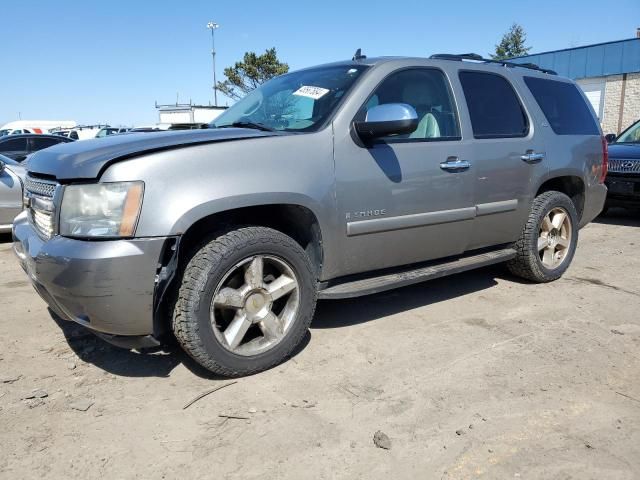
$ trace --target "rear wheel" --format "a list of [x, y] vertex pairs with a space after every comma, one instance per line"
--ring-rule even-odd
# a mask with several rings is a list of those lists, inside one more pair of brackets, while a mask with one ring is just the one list
[[507, 264], [510, 271], [517, 276], [536, 282], [547, 282], [559, 279], [569, 266], [573, 258], [577, 244], [578, 236], [578, 216], [574, 205], [570, 198], [561, 192], [549, 191], [540, 195], [534, 200], [530, 215], [521, 235], [514, 246], [517, 252], [517, 256]]
[[227, 376], [247, 375], [267, 369], [287, 358], [304, 337], [313, 316], [316, 299], [316, 287], [311, 262], [302, 248], [294, 240], [278, 231], [261, 227], [247, 227], [231, 231], [212, 240], [195, 252], [185, 270], [174, 312], [173, 329], [177, 339], [186, 352], [200, 364], [213, 372]]

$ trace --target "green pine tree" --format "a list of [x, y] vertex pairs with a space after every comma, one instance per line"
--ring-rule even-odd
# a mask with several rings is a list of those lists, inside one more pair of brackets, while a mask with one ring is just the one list
[[527, 55], [531, 48], [531, 47], [526, 46], [526, 34], [522, 26], [516, 23], [513, 23], [508, 32], [504, 34], [499, 44], [496, 45], [495, 50], [495, 54], [491, 54], [491, 57], [496, 60], [500, 60]]

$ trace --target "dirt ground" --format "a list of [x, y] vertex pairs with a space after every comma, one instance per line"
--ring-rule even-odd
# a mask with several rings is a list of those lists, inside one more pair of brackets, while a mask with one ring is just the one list
[[[83, 478], [349, 479], [486, 478], [587, 479], [640, 479], [640, 217], [619, 212], [582, 230], [577, 256], [564, 278], [554, 284], [536, 285], [519, 282], [498, 266], [360, 299], [320, 303], [308, 340], [291, 360], [268, 372], [242, 379], [182, 409], [196, 395], [230, 381], [209, 376], [177, 350], [140, 354], [114, 348], [72, 324], [54, 321], [13, 258], [9, 237], [0, 237], [0, 479]], [[391, 450], [377, 448], [372, 439], [378, 430], [389, 436]]]

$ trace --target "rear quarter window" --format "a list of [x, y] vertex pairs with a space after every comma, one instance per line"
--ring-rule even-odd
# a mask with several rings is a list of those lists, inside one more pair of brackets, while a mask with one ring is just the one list
[[534, 77], [524, 77], [525, 82], [544, 114], [553, 131], [559, 135], [600, 135], [600, 131], [592, 112], [575, 84], [571, 83]]

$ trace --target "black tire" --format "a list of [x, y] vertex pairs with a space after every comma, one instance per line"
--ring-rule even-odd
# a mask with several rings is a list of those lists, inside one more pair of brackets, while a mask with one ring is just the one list
[[[197, 249], [185, 268], [173, 314], [172, 327], [176, 338], [183, 349], [199, 364], [213, 373], [231, 377], [250, 375], [270, 368], [284, 361], [302, 341], [312, 320], [316, 304], [317, 286], [311, 261], [300, 245], [291, 238], [276, 230], [262, 227], [244, 227], [221, 234]], [[253, 356], [238, 355], [223, 346], [214, 333], [209, 314], [211, 302], [216, 288], [226, 273], [241, 261], [255, 255], [271, 255], [282, 259], [290, 265], [298, 280], [299, 300], [297, 315], [283, 338], [271, 349]]]
[[[578, 238], [578, 216], [574, 205], [570, 198], [561, 192], [549, 191], [541, 194], [535, 198], [532, 207], [528, 220], [519, 239], [515, 242], [514, 247], [517, 253], [516, 257], [506, 264], [512, 274], [534, 282], [541, 283], [553, 281], [561, 277], [570, 265], [576, 250]], [[537, 245], [544, 217], [552, 210], [559, 207], [566, 211], [570, 220], [572, 231], [571, 240], [564, 260], [558, 267], [551, 269], [546, 267], [542, 262]]]

